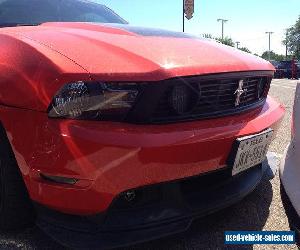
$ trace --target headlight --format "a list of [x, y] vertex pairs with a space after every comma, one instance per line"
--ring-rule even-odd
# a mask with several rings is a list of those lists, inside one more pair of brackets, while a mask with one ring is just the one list
[[86, 82], [78, 81], [80, 82], [69, 83], [62, 87], [54, 97], [48, 109], [48, 116], [52, 118], [88, 119], [91, 120], [123, 120], [133, 106], [138, 95], [137, 85], [133, 83], [110, 83]]

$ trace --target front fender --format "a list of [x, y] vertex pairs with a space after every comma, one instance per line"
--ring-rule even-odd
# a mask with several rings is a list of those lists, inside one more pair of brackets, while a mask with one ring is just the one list
[[40, 111], [46, 111], [49, 104], [53, 96], [62, 85], [69, 81], [90, 79], [89, 74], [79, 66], [64, 56], [43, 45], [24, 37], [13, 36], [9, 34], [0, 34], [0, 102], [2, 105], [22, 108]]

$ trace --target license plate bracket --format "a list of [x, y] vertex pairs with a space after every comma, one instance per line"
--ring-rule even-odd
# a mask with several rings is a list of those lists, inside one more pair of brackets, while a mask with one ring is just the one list
[[272, 140], [273, 131], [272, 129], [268, 129], [260, 133], [242, 137], [241, 138], [237, 138], [235, 142], [231, 153], [228, 161], [228, 165], [232, 167], [232, 177], [240, 173], [260, 164], [264, 161], [270, 144]]

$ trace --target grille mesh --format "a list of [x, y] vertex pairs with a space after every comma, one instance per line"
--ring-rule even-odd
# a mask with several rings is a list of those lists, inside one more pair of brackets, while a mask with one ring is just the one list
[[[189, 120], [194, 120], [202, 118], [220, 115], [227, 113], [233, 113], [256, 105], [264, 101], [268, 92], [271, 79], [267, 77], [252, 77], [243, 79], [243, 88], [244, 93], [240, 96], [239, 105], [235, 106], [237, 97], [236, 91], [238, 90], [241, 79], [212, 80], [206, 81], [200, 81], [196, 78], [174, 80], [174, 83], [169, 86], [160, 99], [151, 119], [155, 123], [162, 123]], [[184, 100], [190, 102], [190, 105], [185, 105], [191, 107], [186, 112], [178, 113], [170, 100], [175, 86], [182, 85], [186, 85], [189, 92], [188, 100]]]

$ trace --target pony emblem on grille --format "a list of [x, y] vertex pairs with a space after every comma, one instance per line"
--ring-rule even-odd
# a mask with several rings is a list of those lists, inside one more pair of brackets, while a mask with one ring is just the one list
[[245, 81], [241, 80], [240, 79], [238, 88], [235, 92], [234, 95], [236, 95], [235, 104], [236, 107], [240, 105], [241, 99], [241, 97], [242, 95], [247, 93], [247, 89], [242, 87], [244, 87], [244, 82]]

